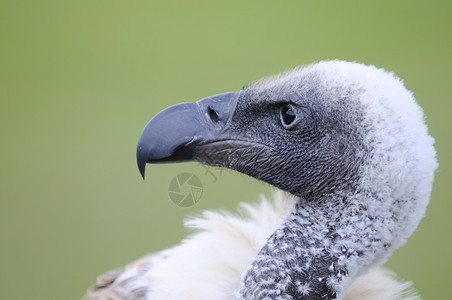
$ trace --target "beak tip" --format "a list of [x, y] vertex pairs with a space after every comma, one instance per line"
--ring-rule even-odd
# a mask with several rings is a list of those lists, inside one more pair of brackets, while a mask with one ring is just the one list
[[142, 150], [142, 147], [138, 147], [137, 150], [137, 163], [139, 171], [144, 181], [145, 177], [145, 172], [147, 160], [143, 154], [141, 150]]
[[140, 171], [141, 175], [144, 181], [145, 179], [145, 168], [142, 168]]
[[143, 163], [139, 163], [138, 166], [140, 173], [144, 181], [145, 177], [145, 170], [146, 164], [145, 162]]

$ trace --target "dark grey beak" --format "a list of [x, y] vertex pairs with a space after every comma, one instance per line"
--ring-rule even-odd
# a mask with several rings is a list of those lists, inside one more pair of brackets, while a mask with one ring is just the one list
[[146, 163], [184, 162], [194, 160], [197, 147], [203, 144], [218, 140], [220, 135], [231, 119], [234, 112], [239, 94], [239, 92], [229, 92], [205, 98], [196, 102], [178, 104], [165, 109], [153, 117], [144, 128], [139, 139], [137, 147], [137, 165], [144, 180]]

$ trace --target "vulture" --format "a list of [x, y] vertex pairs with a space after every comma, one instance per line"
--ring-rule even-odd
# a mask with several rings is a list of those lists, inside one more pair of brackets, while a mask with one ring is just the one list
[[152, 300], [195, 299], [349, 299], [420, 299], [410, 282], [399, 282], [393, 273], [380, 267], [395, 249], [403, 245], [422, 219], [429, 201], [437, 162], [433, 138], [429, 135], [422, 110], [400, 79], [391, 73], [373, 66], [335, 60], [315, 63], [252, 82], [239, 91], [223, 93], [192, 102], [170, 106], [153, 117], [144, 128], [138, 142], [136, 155], [139, 170], [144, 179], [146, 164], [195, 161], [211, 166], [225, 167], [251, 176], [275, 187], [272, 199], [263, 199], [255, 204], [242, 203], [237, 214], [212, 211], [204, 211], [200, 217], [188, 219], [185, 225], [197, 231], [176, 246], [144, 257], [122, 268], [111, 271], [98, 277], [97, 284], [89, 289], [85, 299], [148, 299]]

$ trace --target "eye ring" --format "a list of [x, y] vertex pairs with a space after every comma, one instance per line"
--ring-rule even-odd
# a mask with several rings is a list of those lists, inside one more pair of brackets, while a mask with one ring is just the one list
[[281, 124], [285, 127], [283, 128], [289, 129], [293, 127], [296, 123], [297, 117], [294, 107], [290, 104], [285, 104], [281, 106], [280, 111], [280, 118]]

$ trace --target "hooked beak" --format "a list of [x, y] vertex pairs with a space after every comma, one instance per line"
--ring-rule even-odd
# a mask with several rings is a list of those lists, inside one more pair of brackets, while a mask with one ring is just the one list
[[221, 139], [227, 138], [227, 127], [234, 113], [239, 95], [239, 92], [230, 92], [207, 97], [196, 102], [184, 103], [178, 104], [167, 108], [160, 112], [151, 119], [144, 128], [139, 139], [137, 147], [137, 163], [140, 172], [144, 180], [146, 163], [158, 163], [191, 161], [195, 159], [198, 148], [204, 144], [208, 144]]

